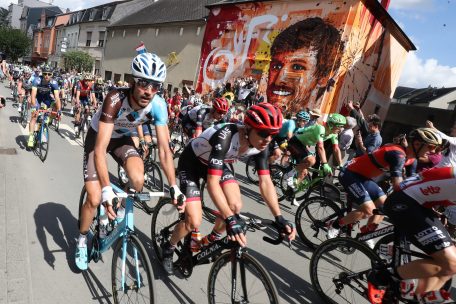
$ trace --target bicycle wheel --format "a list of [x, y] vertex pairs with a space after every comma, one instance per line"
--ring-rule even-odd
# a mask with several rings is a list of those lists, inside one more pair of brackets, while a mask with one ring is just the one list
[[253, 157], [249, 157], [246, 162], [245, 167], [246, 175], [249, 181], [254, 184], [258, 184], [259, 178], [258, 179], [258, 174], [255, 165], [255, 161]]
[[156, 255], [159, 260], [162, 261], [162, 256], [161, 245], [170, 239], [175, 225], [180, 221], [178, 212], [176, 208], [172, 203], [171, 198], [161, 198], [159, 202], [156, 207], [152, 217], [151, 228], [152, 244]]
[[148, 256], [143, 244], [135, 234], [130, 234], [118, 240], [114, 248], [112, 263], [112, 292], [114, 303], [155, 303], [154, 282], [152, 275], [152, 267]]
[[[261, 264], [252, 256], [244, 251], [240, 257], [236, 257], [236, 252], [229, 251], [224, 253], [214, 262], [209, 273], [208, 286], [208, 303], [279, 303], [276, 288], [272, 280], [267, 272]], [[234, 300], [232, 297], [232, 291], [235, 288]], [[231, 285], [236, 281], [236, 286]]]
[[163, 177], [159, 167], [156, 163], [152, 162], [146, 162], [144, 166], [145, 172], [145, 177], [144, 186], [148, 189], [152, 191], [159, 192], [164, 191], [164, 188]]
[[27, 102], [26, 102], [22, 104], [21, 120], [21, 124], [23, 128], [27, 128], [26, 127], [28, 123], [28, 111]]
[[87, 121], [87, 119], [83, 118], [80, 126], [80, 130], [82, 143], [84, 146], [86, 137], [89, 127]]
[[282, 201], [287, 198], [287, 187], [282, 187], [282, 183], [283, 177], [286, 173], [287, 168], [285, 168], [279, 165], [274, 164], [269, 166], [270, 174], [273, 183], [276, 189], [279, 202], [280, 201]]
[[218, 210], [218, 209], [213, 202], [208, 192], [206, 185], [206, 181], [203, 180], [201, 184], [200, 191], [200, 195], [201, 201], [203, 208], [203, 213], [208, 221], [212, 223], [215, 223], [216, 216], [212, 213], [207, 210], [203, 207], [206, 207], [213, 210]]
[[341, 304], [346, 303], [355, 303], [359, 304], [364, 303], [370, 303], [367, 299], [367, 276], [371, 269], [374, 263], [381, 263], [379, 258], [372, 249], [363, 243], [351, 238], [340, 237], [342, 238], [331, 239], [324, 242], [314, 251], [310, 263], [310, 271], [311, 281], [313, 286], [321, 298], [327, 303]]
[[341, 200], [341, 191], [335, 186], [322, 180], [321, 181], [305, 192], [303, 192], [299, 193], [297, 197], [296, 197], [298, 201], [302, 201], [307, 199], [308, 198], [312, 195], [321, 196], [329, 199], [335, 202], [340, 202]]
[[297, 231], [301, 239], [305, 245], [312, 249], [314, 249], [327, 239], [326, 235], [328, 222], [332, 219], [336, 219], [337, 215], [341, 213], [340, 209], [336, 203], [324, 197], [312, 197], [301, 203], [296, 212], [295, 217], [295, 222]]
[[39, 156], [42, 162], [46, 160], [49, 150], [49, 130], [48, 125], [43, 123], [41, 130], [41, 132], [39, 132], [38, 145], [39, 143]]

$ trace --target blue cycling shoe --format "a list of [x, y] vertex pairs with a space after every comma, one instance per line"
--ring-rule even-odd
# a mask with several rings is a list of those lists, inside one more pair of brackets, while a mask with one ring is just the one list
[[77, 247], [76, 245], [75, 260], [76, 265], [81, 271], [87, 270], [88, 266], [88, 255], [87, 244], [81, 244], [81, 242], [78, 242]]

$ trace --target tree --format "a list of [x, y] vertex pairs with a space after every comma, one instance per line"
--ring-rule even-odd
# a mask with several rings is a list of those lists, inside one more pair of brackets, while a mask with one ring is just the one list
[[64, 53], [63, 58], [64, 56], [64, 64], [65, 68], [67, 71], [73, 69], [77, 70], [79, 72], [87, 71], [91, 71], [93, 67], [94, 61], [94, 59], [87, 53], [82, 51], [74, 50], [76, 51], [71, 51]]
[[24, 33], [18, 29], [14, 29], [10, 27], [2, 26], [0, 29], [0, 50], [5, 54], [7, 58], [11, 59], [13, 61], [17, 61], [17, 59], [26, 55], [29, 53], [32, 42], [30, 38]]
[[9, 13], [7, 9], [0, 7], [0, 26], [7, 26], [8, 24], [8, 15]]

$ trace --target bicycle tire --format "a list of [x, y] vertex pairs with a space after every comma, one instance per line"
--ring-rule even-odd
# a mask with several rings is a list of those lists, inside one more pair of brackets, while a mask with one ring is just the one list
[[217, 216], [210, 212], [205, 208], [208, 208], [214, 210], [218, 210], [218, 209], [213, 202], [208, 193], [206, 185], [206, 181], [203, 180], [201, 183], [200, 190], [200, 195], [201, 203], [203, 207], [202, 209], [203, 213], [207, 220], [211, 223], [215, 223], [216, 217]]
[[[209, 275], [207, 288], [208, 302], [212, 304], [217, 303], [279, 303], [276, 287], [268, 273], [264, 268], [254, 257], [244, 251], [240, 257], [240, 258], [232, 256], [237, 254], [231, 251], [227, 251], [218, 257], [212, 266]], [[247, 285], [252, 288], [258, 285], [245, 282], [241, 282], [242, 278], [246, 279], [247, 273], [245, 275], [239, 274], [242, 268], [249, 268], [251, 276], [257, 276], [260, 282], [263, 284], [264, 292], [259, 299], [252, 300], [252, 296], [260, 296], [260, 294], [256, 292], [250, 295], [250, 298], [240, 294], [241, 292], [250, 291], [246, 290]], [[232, 284], [233, 280], [232, 275], [233, 261], [236, 261], [239, 266], [238, 273], [240, 277], [235, 280], [240, 283], [236, 290], [239, 298], [231, 299]], [[218, 283], [224, 279], [227, 280], [228, 288], [217, 288]], [[220, 271], [224, 272], [224, 267], [228, 264], [232, 266], [228, 266], [225, 275]], [[226, 291], [226, 298], [222, 295], [222, 291]]]
[[154, 162], [147, 162], [144, 166], [145, 173], [145, 177], [147, 176], [147, 179], [145, 178], [144, 187], [145, 187], [150, 190], [156, 192], [163, 192], [164, 190], [164, 186], [163, 177], [159, 166]]
[[22, 107], [21, 120], [21, 124], [23, 128], [27, 128], [26, 127], [28, 123], [28, 110], [27, 103], [25, 103], [25, 106], [23, 103]]
[[245, 164], [245, 170], [247, 178], [252, 184], [258, 184], [259, 180], [258, 174], [256, 168], [255, 160], [254, 157], [250, 156], [247, 160]]
[[[355, 303], [360, 304], [369, 302], [367, 298], [367, 281], [366, 277], [374, 263], [380, 263], [380, 259], [375, 252], [363, 243], [351, 238], [340, 237], [340, 238], [331, 239], [324, 242], [315, 250], [310, 261], [310, 275], [312, 285], [317, 293], [324, 302], [337, 304], [350, 303]], [[320, 264], [326, 263], [334, 266], [338, 260], [346, 265], [340, 266], [341, 272], [335, 271], [331, 274], [329, 267], [323, 265], [320, 269]], [[325, 276], [328, 283], [328, 288], [323, 288], [322, 283]], [[353, 250], [357, 250], [365, 256], [365, 260], [362, 260], [360, 256]], [[330, 292], [330, 287], [337, 287], [339, 289]], [[347, 267], [355, 267], [360, 269], [354, 270], [348, 269]], [[347, 289], [351, 291], [351, 296], [348, 294]], [[346, 255], [340, 258], [340, 253]], [[350, 262], [348, 258], [352, 258]]]
[[[135, 234], [132, 233], [123, 237], [127, 238], [127, 250], [125, 264], [124, 266], [122, 258], [123, 254], [123, 238], [119, 239], [114, 247], [111, 269], [112, 293], [115, 304], [124, 303], [155, 303], [154, 285], [154, 281], [152, 273], [152, 267], [146, 250], [143, 244]], [[117, 275], [120, 271], [120, 278], [124, 277], [125, 281], [124, 286], [124, 290], [122, 290], [121, 281], [117, 279]], [[142, 296], [147, 289], [149, 292], [149, 296], [142, 300]], [[136, 273], [141, 268], [143, 268], [145, 272], [143, 275]], [[132, 260], [129, 260], [129, 250], [132, 249], [131, 256]], [[142, 279], [141, 284], [138, 284], [137, 279], [138, 277]], [[143, 283], [147, 277], [147, 284]], [[121, 273], [124, 269], [126, 273]]]
[[269, 166], [269, 168], [271, 179], [276, 189], [279, 203], [281, 201], [282, 201], [287, 198], [286, 191], [287, 189], [283, 188], [281, 184], [282, 182], [283, 177], [286, 173], [287, 172], [287, 168], [281, 166], [276, 164], [273, 164]]
[[341, 210], [337, 204], [330, 200], [324, 197], [311, 197], [299, 205], [295, 215], [295, 222], [297, 231], [303, 243], [312, 250], [316, 249], [326, 238], [327, 229], [321, 229], [327, 225], [320, 220], [331, 217], [336, 214], [340, 214]]
[[303, 201], [307, 199], [313, 194], [331, 199], [333, 201], [340, 202], [341, 200], [341, 193], [340, 189], [333, 185], [322, 180], [322, 181], [318, 183], [305, 192], [304, 193], [303, 191], [301, 196], [297, 196], [296, 198], [298, 202]]
[[162, 255], [161, 249], [161, 245], [165, 242], [169, 240], [172, 234], [173, 223], [176, 222], [176, 225], [179, 221], [179, 214], [176, 208], [172, 202], [170, 198], [161, 198], [155, 208], [154, 212], [152, 216], [151, 227], [151, 239], [155, 254], [160, 262], [163, 260]]
[[85, 141], [88, 129], [87, 123], [87, 119], [83, 118], [82, 121], [81, 125], [80, 123], [80, 128], [81, 138], [83, 146], [85, 145]]
[[49, 151], [49, 129], [47, 124], [43, 123], [42, 128], [38, 135], [39, 139], [39, 157], [43, 163], [46, 159]]

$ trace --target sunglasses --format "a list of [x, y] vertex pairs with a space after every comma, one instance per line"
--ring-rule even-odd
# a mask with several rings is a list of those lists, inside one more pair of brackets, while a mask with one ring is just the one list
[[224, 115], [228, 112], [220, 111], [216, 111], [217, 113], [221, 115]]
[[154, 90], [159, 90], [161, 87], [161, 83], [156, 82], [151, 80], [140, 78], [135, 78], [135, 82], [139, 87], [147, 89], [151, 88]]
[[258, 130], [256, 131], [258, 135], [259, 136], [264, 139], [268, 138], [269, 136], [273, 136], [279, 133], [277, 132], [273, 132], [266, 130]]
[[43, 76], [52, 76], [52, 73], [42, 73]]

